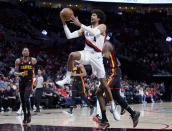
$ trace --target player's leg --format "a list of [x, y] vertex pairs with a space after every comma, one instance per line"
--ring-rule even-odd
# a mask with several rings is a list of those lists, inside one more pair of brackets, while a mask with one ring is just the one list
[[100, 88], [99, 88], [97, 92], [97, 97], [99, 102], [102, 115], [102, 117], [101, 121], [99, 125], [99, 128], [104, 129], [105, 129], [110, 126], [110, 125], [107, 118], [106, 113], [106, 106], [104, 96], [103, 98], [104, 89]]
[[[112, 75], [111, 76], [113, 77], [109, 77], [107, 78], [107, 82], [108, 84], [110, 89], [112, 89], [115, 85], [118, 79], [119, 78], [114, 75], [116, 74]], [[115, 108], [112, 110], [110, 110], [113, 115], [114, 119], [118, 121], [120, 120], [120, 114], [118, 112], [116, 107], [117, 107], [115, 103], [114, 106], [115, 104]], [[114, 97], [113, 98], [116, 102], [116, 99]], [[120, 88], [120, 87], [119, 86], [119, 88]], [[113, 94], [112, 93], [112, 95], [113, 95]]]
[[70, 53], [70, 54], [68, 58], [67, 65], [67, 71], [65, 79], [61, 80], [62, 81], [57, 81], [56, 84], [60, 86], [63, 86], [65, 84], [70, 84], [70, 79], [72, 72], [73, 67], [74, 65], [74, 61], [77, 60], [79, 61], [81, 58], [81, 54], [78, 50], [77, 52], [74, 52]]
[[99, 101], [97, 99], [97, 114], [100, 118], [101, 114], [101, 111]]
[[16, 111], [17, 115], [22, 115], [23, 114], [22, 107], [21, 97], [19, 93], [20, 105], [20, 107], [18, 111], [17, 112]]
[[22, 115], [23, 111], [22, 110], [22, 103], [20, 101], [20, 107], [16, 113], [18, 114], [16, 115]]
[[[106, 95], [106, 96], [108, 99], [110, 103], [110, 109], [111, 113], [115, 114], [114, 113], [115, 109], [115, 105], [112, 95], [110, 88], [108, 86], [105, 78], [100, 78], [100, 82], [102, 86], [102, 88], [104, 91]], [[99, 100], [99, 102], [100, 102], [100, 101]], [[100, 105], [100, 107], [101, 107], [101, 106]]]
[[112, 94], [110, 88], [108, 86], [105, 78], [101, 78], [98, 80], [100, 80], [102, 87], [106, 95], [106, 96], [111, 103], [113, 100]]
[[74, 52], [70, 53], [67, 63], [67, 71], [72, 72], [74, 64], [75, 59], [76, 60], [80, 60], [81, 59], [81, 55], [80, 52], [76, 51], [78, 52]]
[[27, 114], [27, 123], [30, 123], [31, 121], [31, 116], [30, 109], [31, 105], [30, 104], [30, 99], [29, 101], [30, 98], [31, 90], [26, 90], [24, 96], [24, 100], [26, 104]]
[[26, 107], [26, 103], [24, 99], [24, 95], [25, 91], [20, 91], [20, 96], [21, 102], [23, 113], [24, 114], [23, 125], [26, 125], [27, 124], [27, 120]]
[[28, 82], [26, 83], [27, 85], [25, 91], [24, 98], [25, 104], [26, 102], [27, 116], [27, 123], [30, 123], [31, 121], [31, 115], [30, 111], [31, 105], [30, 100], [30, 96], [32, 92], [32, 88], [33, 84], [32, 82]]
[[97, 100], [96, 104], [97, 106], [97, 111], [96, 116], [93, 116], [93, 121], [97, 122], [98, 123], [102, 122], [101, 121], [101, 117], [99, 116], [101, 116], [101, 112], [100, 105], [98, 99]]
[[94, 112], [94, 107], [87, 98], [85, 94], [85, 83], [81, 80], [82, 81], [78, 82], [77, 89], [79, 92], [82, 100], [84, 100], [84, 101], [90, 108], [90, 117]]
[[131, 108], [121, 96], [120, 93], [120, 79], [117, 77], [116, 76], [114, 83], [115, 81], [114, 88], [113, 87], [112, 92], [114, 100], [116, 100], [119, 105], [123, 108], [129, 112], [133, 120], [133, 127], [136, 127], [137, 126], [140, 114], [140, 112], [137, 112], [131, 109]]
[[90, 117], [94, 112], [94, 107], [86, 97], [85, 93], [84, 92], [80, 92], [82, 93], [79, 95], [81, 95], [81, 99], [85, 101], [84, 102], [90, 107]]
[[67, 111], [67, 113], [72, 114], [73, 113], [73, 109], [75, 105], [76, 101], [77, 91], [77, 86], [78, 84], [77, 83], [79, 82], [75, 81], [74, 81], [72, 85], [72, 94], [71, 103], [69, 111]]
[[105, 92], [106, 96], [108, 99], [110, 103], [111, 108], [111, 112], [113, 112], [114, 109], [115, 111], [115, 105], [112, 95], [111, 91], [107, 84], [106, 79], [104, 66], [103, 61], [102, 55], [101, 53], [97, 53], [92, 56], [90, 56], [90, 63], [92, 67], [92, 72], [93, 70], [94, 74], [96, 74], [99, 79], [101, 85], [104, 92]]

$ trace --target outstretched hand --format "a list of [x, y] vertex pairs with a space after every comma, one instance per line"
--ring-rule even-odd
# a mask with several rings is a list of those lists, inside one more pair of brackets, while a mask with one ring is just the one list
[[75, 24], [77, 26], [81, 27], [82, 24], [81, 23], [78, 19], [77, 17], [73, 16], [71, 16], [71, 20], [72, 22], [71, 23]]
[[66, 24], [64, 19], [62, 15], [62, 10], [60, 13], [60, 17], [63, 24]]

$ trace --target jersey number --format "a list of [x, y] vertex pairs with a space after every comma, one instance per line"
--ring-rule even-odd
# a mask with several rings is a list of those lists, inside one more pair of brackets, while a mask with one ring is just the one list
[[28, 76], [28, 71], [24, 71], [24, 76]]

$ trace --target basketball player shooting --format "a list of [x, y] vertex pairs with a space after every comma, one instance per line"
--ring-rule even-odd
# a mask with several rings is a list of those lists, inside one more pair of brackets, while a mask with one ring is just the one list
[[79, 37], [83, 35], [85, 36], [85, 46], [84, 50], [70, 53], [67, 64], [67, 71], [65, 79], [56, 82], [57, 85], [62, 86], [65, 84], [69, 84], [71, 79], [72, 69], [73, 69], [74, 61], [76, 60], [80, 63], [84, 65], [91, 65], [92, 69], [92, 70], [100, 81], [103, 89], [104, 90], [107, 97], [110, 102], [111, 108], [110, 107], [112, 114], [115, 109], [114, 103], [111, 91], [107, 84], [105, 76], [105, 71], [103, 63], [102, 51], [106, 34], [106, 26], [107, 25], [103, 24], [105, 20], [105, 16], [104, 12], [98, 9], [94, 9], [92, 12], [91, 19], [91, 24], [92, 25], [88, 26], [83, 25], [73, 14], [70, 18], [73, 24], [80, 27], [80, 29], [76, 31], [72, 32], [71, 33], [67, 25], [63, 16], [64, 14], [63, 9], [60, 13], [60, 17], [63, 24], [65, 34], [66, 34], [67, 39], [70, 39]]

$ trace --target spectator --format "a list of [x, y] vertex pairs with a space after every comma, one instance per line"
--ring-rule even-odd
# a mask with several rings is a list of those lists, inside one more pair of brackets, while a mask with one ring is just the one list
[[5, 89], [4, 98], [4, 103], [5, 105], [4, 108], [5, 106], [4, 111], [8, 111], [13, 110], [11, 111], [16, 111], [16, 92], [9, 86], [11, 85], [8, 85], [6, 91]]
[[53, 93], [54, 93], [52, 89], [51, 88], [50, 84], [47, 84], [44, 91], [43, 90], [43, 95], [44, 97], [43, 98], [48, 100], [48, 104], [47, 102], [45, 106], [47, 107], [45, 108], [49, 107], [47, 108], [52, 108], [53, 106]]

